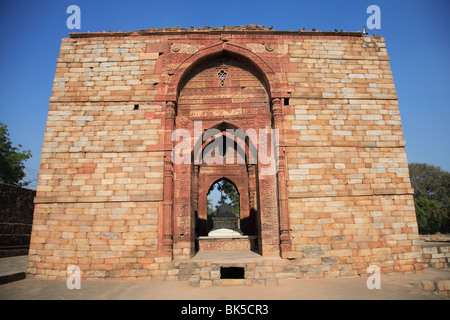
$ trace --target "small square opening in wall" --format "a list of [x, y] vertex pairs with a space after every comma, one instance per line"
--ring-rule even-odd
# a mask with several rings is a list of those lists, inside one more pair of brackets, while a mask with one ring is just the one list
[[244, 267], [221, 267], [220, 270], [220, 278], [223, 279], [244, 279], [245, 271]]
[[140, 105], [136, 104], [135, 103], [133, 111], [134, 110], [139, 110], [139, 106]]
[[284, 98], [284, 105], [287, 105], [285, 106], [289, 105], [289, 98]]

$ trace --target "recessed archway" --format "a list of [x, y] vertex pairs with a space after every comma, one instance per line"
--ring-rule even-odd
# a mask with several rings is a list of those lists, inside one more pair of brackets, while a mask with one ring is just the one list
[[[276, 175], [261, 175], [259, 164], [248, 161], [251, 150], [250, 146], [254, 146], [253, 154], [257, 155], [259, 146], [244, 137], [241, 145], [235, 140], [231, 145], [234, 152], [244, 158], [243, 163], [205, 163], [203, 156], [199, 160], [195, 156], [195, 151], [200, 150], [201, 155], [212, 150], [207, 148], [217, 139], [216, 143], [222, 139], [222, 143], [234, 139], [226, 130], [239, 128], [245, 131], [271, 128], [274, 124], [269, 94], [273, 87], [270, 81], [274, 74], [263, 72], [258, 64], [250, 63], [247, 56], [225, 50], [221, 50], [204, 56], [177, 75], [178, 90], [176, 106], [175, 129], [185, 129], [192, 133], [200, 121], [201, 133], [192, 139], [193, 155], [191, 164], [180, 164], [173, 167], [174, 176], [173, 231], [174, 247], [187, 248], [174, 251], [174, 257], [179, 252], [189, 252], [191, 257], [195, 252], [194, 244], [196, 236], [207, 235], [207, 224], [202, 222], [207, 220], [207, 194], [210, 187], [216, 180], [225, 177], [233, 181], [240, 193], [240, 205], [241, 228], [245, 234], [257, 236], [259, 252], [263, 255], [276, 256], [280, 254], [277, 179]], [[205, 129], [214, 127], [218, 132], [210, 141], [203, 140]], [[222, 157], [226, 151], [223, 147]]]
[[[194, 174], [195, 178], [194, 184], [196, 187], [194, 191], [198, 198], [195, 209], [198, 220], [197, 227], [197, 235], [203, 236], [207, 234], [208, 228], [203, 223], [207, 220], [208, 206], [207, 197], [213, 187], [218, 183], [224, 180], [234, 187], [239, 195], [239, 218], [246, 221], [242, 225], [244, 233], [250, 232], [246, 226], [251, 209], [256, 213], [256, 180], [254, 165], [247, 165], [246, 148], [242, 148], [232, 137], [219, 135], [224, 140], [217, 144], [218, 148], [208, 148], [214, 141], [205, 145], [201, 152], [203, 156], [201, 164], [195, 164]], [[231, 160], [225, 159], [220, 163], [211, 163], [207, 162], [209, 153], [219, 153], [219, 156], [228, 157], [232, 152]], [[256, 234], [256, 226], [252, 226], [251, 231], [252, 236]]]
[[280, 90], [281, 84], [275, 72], [265, 60], [247, 48], [238, 44], [231, 42], [220, 41], [205, 47], [188, 57], [185, 61], [170, 72], [171, 76], [168, 84], [168, 88], [166, 96], [170, 101], [177, 101], [185, 78], [191, 73], [194, 68], [204, 64], [222, 55], [232, 56], [242, 61], [247, 65], [250, 66], [260, 74], [267, 89], [270, 98], [281, 97], [282, 94]]

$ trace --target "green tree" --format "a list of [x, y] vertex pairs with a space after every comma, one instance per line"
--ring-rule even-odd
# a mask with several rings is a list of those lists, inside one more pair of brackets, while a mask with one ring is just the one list
[[441, 169], [442, 168], [422, 163], [410, 163], [409, 167], [411, 182], [414, 189], [414, 197], [425, 197], [429, 199], [436, 200], [441, 204], [448, 204], [450, 199], [450, 173]]
[[228, 180], [225, 178], [212, 185], [208, 192], [208, 196], [212, 190], [217, 189], [221, 194], [220, 198], [216, 207], [214, 211], [211, 210], [211, 212], [217, 212], [219, 206], [225, 203], [231, 202], [232, 210], [233, 214], [239, 217], [240, 211], [240, 197], [237, 188]]
[[442, 219], [440, 216], [439, 204], [437, 200], [431, 200], [422, 196], [414, 199], [417, 221], [419, 230], [421, 234], [428, 234], [435, 233], [440, 230]]
[[207, 215], [209, 215], [213, 213], [212, 205], [212, 201], [211, 199], [207, 199]]
[[[0, 123], [0, 182], [3, 183], [15, 185], [21, 185], [22, 180], [24, 175], [24, 168], [25, 170], [24, 162], [31, 157], [31, 152], [28, 150], [21, 151], [18, 149], [23, 147], [19, 144], [18, 147], [13, 147], [9, 137], [9, 135], [6, 124]], [[24, 182], [23, 185], [29, 184], [29, 182]]]
[[[410, 177], [412, 186], [414, 189], [414, 196], [416, 208], [416, 213], [418, 221], [420, 233], [435, 233], [437, 232], [446, 233], [450, 232], [450, 173], [443, 170], [439, 167], [423, 163], [411, 163], [409, 166]], [[426, 224], [424, 220], [426, 218]]]
[[221, 204], [225, 203], [227, 199], [231, 201], [232, 211], [236, 216], [239, 216], [240, 212], [240, 199], [239, 194], [236, 187], [228, 180], [224, 179], [219, 182], [217, 187], [218, 189], [221, 193], [221, 199], [219, 200], [219, 204]]

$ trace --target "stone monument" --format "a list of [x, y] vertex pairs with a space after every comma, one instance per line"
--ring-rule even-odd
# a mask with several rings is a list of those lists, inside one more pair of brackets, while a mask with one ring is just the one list
[[218, 213], [212, 217], [213, 225], [213, 229], [208, 233], [208, 237], [222, 238], [233, 237], [237, 237], [244, 236], [238, 225], [239, 219], [236, 215], [232, 213], [232, 205], [224, 203], [218, 207]]
[[256, 236], [244, 235], [242, 231], [239, 228], [239, 217], [232, 213], [232, 205], [224, 203], [218, 207], [218, 212], [212, 217], [213, 225], [213, 229], [209, 231], [208, 236], [202, 236], [198, 237], [200, 251], [243, 251], [254, 250], [256, 246], [255, 242]]
[[[199, 268], [195, 256], [201, 250], [254, 250], [259, 254], [258, 263], [270, 268], [272, 275], [258, 274], [259, 280], [304, 278], [366, 275], [368, 266], [378, 265], [382, 274], [418, 271], [424, 268], [397, 96], [384, 37], [355, 31], [277, 30], [260, 26], [247, 26], [184, 29], [175, 27], [131, 31], [70, 33], [68, 38], [62, 39], [49, 106], [36, 195], [27, 276], [42, 279], [67, 279], [67, 266], [74, 264], [80, 267], [84, 279], [110, 278], [172, 280], [186, 280]], [[240, 196], [239, 228], [225, 224], [220, 212], [214, 229], [209, 233], [207, 199], [209, 188], [222, 178], [233, 182]], [[273, 141], [275, 158], [263, 163], [261, 155], [272, 147], [258, 142], [270, 136], [268, 129], [279, 134]], [[221, 267], [210, 260], [204, 262], [212, 272], [209, 278]], [[173, 134], [185, 133], [182, 142], [173, 140]], [[183, 161], [173, 161], [173, 154], [183, 154]], [[250, 268], [247, 264], [235, 262], [234, 267]], [[217, 156], [221, 145], [227, 152]], [[246, 270], [246, 277], [257, 273]], [[206, 134], [215, 129], [214, 137]], [[253, 132], [259, 137], [252, 142]]]

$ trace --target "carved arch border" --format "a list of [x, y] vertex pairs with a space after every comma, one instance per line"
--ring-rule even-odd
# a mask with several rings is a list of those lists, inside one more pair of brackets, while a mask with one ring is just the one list
[[[176, 110], [180, 90], [184, 77], [188, 76], [190, 71], [197, 66], [224, 53], [241, 59], [256, 69], [263, 79], [270, 101], [270, 112], [274, 128], [279, 130], [281, 140], [283, 140], [282, 110], [283, 98], [290, 98], [290, 93], [282, 91], [282, 86], [275, 72], [265, 60], [247, 48], [227, 41], [221, 41], [205, 47], [190, 56], [175, 68], [168, 72], [169, 76], [165, 98], [166, 103], [165, 130], [165, 142], [166, 148], [165, 157], [163, 213], [161, 226], [162, 232], [160, 239], [163, 241], [159, 247], [160, 256], [173, 256], [173, 249], [178, 241], [174, 237], [174, 231], [177, 227], [176, 224], [177, 218], [174, 211], [175, 201], [172, 190], [174, 185], [174, 169], [171, 160], [170, 151], [173, 146], [171, 139], [171, 134], [175, 128]], [[279, 241], [279, 253], [283, 258], [284, 254], [291, 250], [288, 206], [287, 199], [287, 178], [284, 149], [282, 145], [279, 150], [280, 160], [280, 167], [276, 177], [277, 189], [277, 205], [278, 233], [276, 237]]]
[[256, 69], [263, 77], [270, 99], [286, 97], [289, 95], [281, 92], [281, 84], [275, 72], [266, 61], [249, 49], [231, 42], [220, 41], [207, 46], [193, 54], [189, 57], [173, 70], [168, 72], [170, 76], [168, 83], [166, 98], [167, 101], [177, 101], [179, 93], [180, 85], [184, 77], [188, 74], [191, 69], [205, 61], [209, 60], [223, 53], [225, 53], [242, 58]]
[[[248, 136], [246, 131], [230, 122], [223, 121], [211, 127], [206, 130], [215, 129], [220, 132], [210, 137], [208, 140], [204, 141], [204, 134], [203, 132], [193, 144], [193, 148], [191, 152], [191, 161], [195, 164], [200, 164], [200, 159], [202, 158], [202, 154], [205, 149], [209, 144], [214, 143], [215, 139], [221, 138], [222, 139], [232, 141], [237, 143], [237, 148], [235, 151], [239, 154], [243, 152], [245, 156], [245, 164], [248, 165], [253, 163], [258, 158], [257, 149], [258, 144], [257, 137]], [[234, 134], [227, 131], [228, 129], [237, 130], [242, 130], [244, 136], [243, 137], [238, 134]], [[226, 129], [220, 128], [221, 124], [228, 127]], [[245, 144], [243, 149], [241, 143]], [[246, 140], [248, 137], [248, 143]]]

